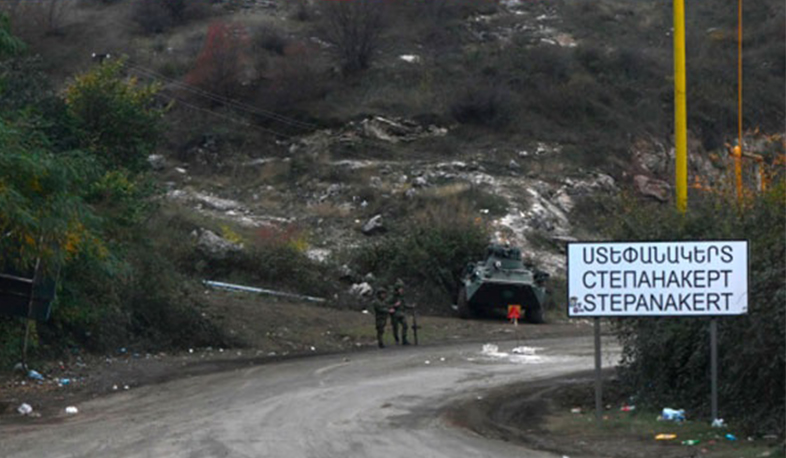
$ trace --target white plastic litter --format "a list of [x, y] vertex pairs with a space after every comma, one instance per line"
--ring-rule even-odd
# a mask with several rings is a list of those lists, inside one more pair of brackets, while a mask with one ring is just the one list
[[40, 380], [38, 381], [44, 380], [44, 377], [38, 372], [34, 370], [30, 370], [28, 373], [28, 377], [35, 380]]
[[26, 403], [22, 403], [17, 409], [18, 413], [22, 415], [30, 415], [33, 411], [33, 407]]
[[73, 406], [69, 406], [65, 408], [65, 413], [68, 415], [74, 415], [78, 414], [78, 411], [77, 407]]
[[682, 409], [678, 409], [664, 408], [661, 415], [661, 419], [667, 421], [673, 421], [680, 422], [685, 420], [685, 411]]
[[711, 425], [714, 428], [721, 428], [725, 427], [725, 423], [723, 419], [721, 418], [716, 418], [718, 419], [714, 419]]

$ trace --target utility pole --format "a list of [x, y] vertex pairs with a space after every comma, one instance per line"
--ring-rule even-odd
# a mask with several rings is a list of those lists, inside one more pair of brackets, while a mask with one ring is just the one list
[[681, 213], [685, 213], [687, 209], [687, 113], [686, 90], [685, 26], [684, 0], [673, 0], [674, 25], [674, 58], [675, 110], [675, 130], [674, 134], [675, 144], [675, 183], [677, 208]]

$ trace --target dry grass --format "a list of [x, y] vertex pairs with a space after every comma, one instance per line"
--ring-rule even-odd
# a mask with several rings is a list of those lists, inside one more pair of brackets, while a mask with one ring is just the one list
[[323, 202], [308, 208], [309, 212], [313, 215], [325, 219], [339, 219], [346, 218], [351, 215], [352, 212], [349, 207], [336, 205], [328, 202]]

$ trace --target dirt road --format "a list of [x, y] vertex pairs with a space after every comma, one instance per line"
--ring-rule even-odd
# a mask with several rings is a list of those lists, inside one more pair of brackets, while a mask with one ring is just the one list
[[0, 427], [0, 448], [4, 457], [74, 457], [89, 456], [158, 457], [411, 457], [550, 457], [556, 455], [526, 450], [513, 444], [485, 439], [451, 423], [442, 413], [455, 401], [481, 397], [491, 389], [510, 383], [548, 378], [593, 367], [591, 338], [564, 338], [502, 343], [497, 348], [475, 344], [423, 347], [392, 348], [349, 355], [306, 358], [182, 379], [107, 396], [79, 405], [80, 414], [43, 423], [7, 425]]

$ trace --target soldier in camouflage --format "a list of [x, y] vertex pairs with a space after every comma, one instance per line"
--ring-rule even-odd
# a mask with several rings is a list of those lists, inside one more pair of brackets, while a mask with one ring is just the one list
[[379, 288], [376, 292], [376, 296], [372, 302], [372, 306], [375, 316], [375, 322], [379, 349], [385, 347], [383, 340], [384, 330], [388, 317], [390, 314], [390, 307], [388, 303], [387, 290], [384, 288]]
[[[405, 311], [408, 307], [404, 298], [404, 282], [399, 278], [394, 285], [393, 293], [389, 301], [391, 320], [394, 338], [397, 344], [409, 345], [407, 334], [408, 327], [407, 325]], [[399, 340], [399, 326], [401, 329], [401, 340]]]

